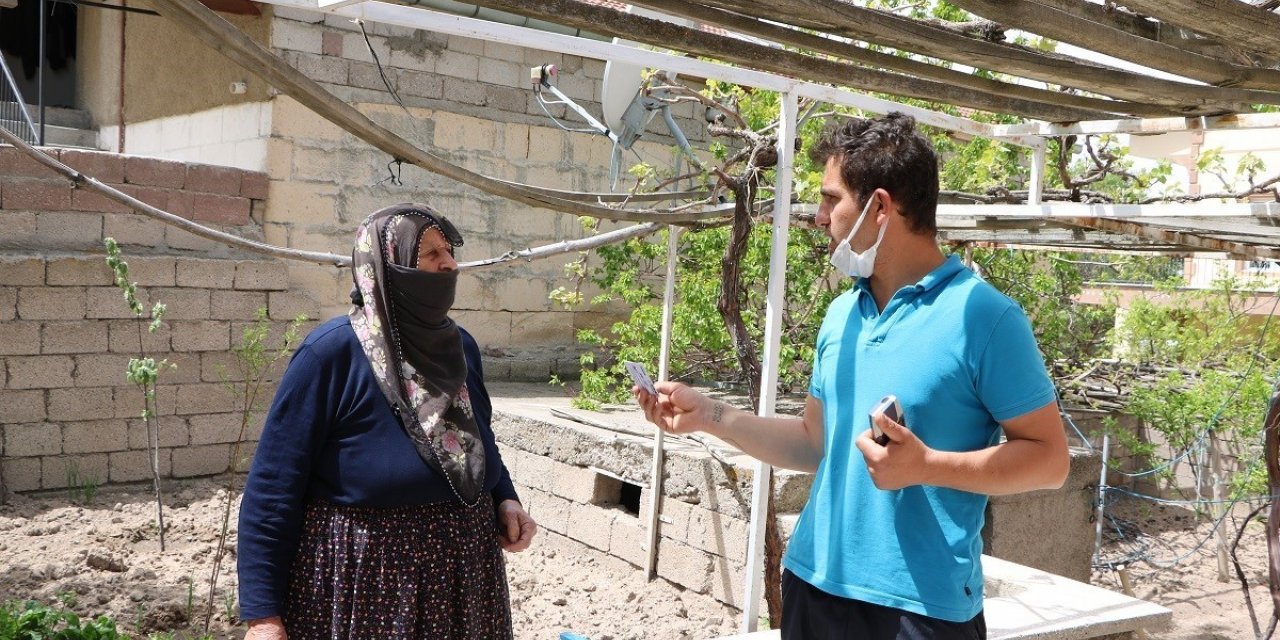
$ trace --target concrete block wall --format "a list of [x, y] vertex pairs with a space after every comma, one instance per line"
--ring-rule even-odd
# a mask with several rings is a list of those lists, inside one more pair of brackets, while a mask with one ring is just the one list
[[[70, 482], [69, 470], [75, 469], [81, 482], [132, 482], [150, 477], [141, 392], [124, 378], [127, 363], [144, 344], [147, 355], [176, 365], [161, 374], [157, 391], [161, 473], [175, 478], [223, 473], [231, 466], [231, 443], [239, 436], [240, 418], [233, 396], [223, 385], [224, 374], [235, 380], [235, 367], [229, 349], [260, 308], [266, 307], [277, 330], [297, 313], [317, 314], [310, 296], [290, 290], [284, 264], [237, 253], [135, 213], [68, 183], [12, 149], [0, 146], [0, 216], [7, 222], [0, 231], [0, 474], [4, 487], [13, 491], [62, 488]], [[251, 237], [262, 236], [258, 223], [266, 188], [266, 175], [233, 169], [95, 152], [51, 149], [72, 166], [177, 214]], [[164, 301], [168, 308], [165, 325], [157, 333], [140, 332], [105, 263], [101, 241], [108, 235], [118, 239], [143, 302]], [[249, 439], [255, 439], [261, 415], [250, 424]]]
[[[494, 428], [504, 460], [525, 506], [541, 526], [643, 568], [647, 560], [647, 527], [651, 496], [648, 484], [652, 452], [652, 438], [585, 427], [501, 396], [495, 402]], [[739, 608], [742, 604], [754, 463], [751, 458], [726, 452], [725, 466], [701, 448], [668, 441], [659, 524], [658, 577]], [[983, 535], [985, 554], [1088, 582], [1093, 541], [1092, 500], [1101, 458], [1094, 452], [1073, 449], [1070, 476], [1062, 489], [991, 498]], [[774, 498], [785, 545], [808, 498], [812, 475], [775, 469]], [[638, 509], [624, 507], [616, 490], [624, 481], [641, 488]], [[600, 422], [616, 424], [621, 418], [614, 413], [590, 416]]]
[[[648, 485], [652, 439], [627, 435], [608, 436], [563, 420], [512, 409], [500, 400], [495, 406], [494, 427], [504, 461], [526, 508], [543, 527], [643, 568], [647, 561], [647, 525], [652, 494]], [[701, 449], [668, 442], [664, 494], [660, 506], [657, 576], [701, 594], [708, 594], [727, 604], [741, 607], [749, 524], [753, 461], [743, 456], [730, 456], [728, 469]], [[778, 473], [775, 498], [783, 511], [800, 509], [794, 496], [806, 496], [810, 475], [787, 472]], [[623, 482], [640, 487], [638, 509], [624, 507], [618, 491]]]
[[[271, 45], [285, 60], [379, 124], [454, 163], [480, 173], [514, 181], [561, 189], [606, 190], [611, 144], [605, 137], [562, 131], [540, 109], [528, 84], [528, 67], [546, 62], [560, 66], [559, 87], [597, 114], [604, 62], [579, 57], [371, 23], [365, 26], [384, 73], [380, 74], [359, 27], [344, 18], [313, 11], [275, 7], [271, 19]], [[349, 253], [354, 229], [369, 212], [405, 200], [429, 203], [456, 223], [467, 240], [458, 257], [465, 262], [588, 235], [577, 218], [520, 205], [411, 166], [389, 167], [391, 158], [339, 129], [287, 96], [273, 97], [265, 168], [271, 180], [263, 231], [267, 241], [303, 249]], [[462, 274], [454, 317], [476, 336], [485, 353], [488, 378], [546, 381], [552, 373], [576, 378], [580, 348], [574, 337], [579, 328], [606, 326], [619, 318], [620, 308], [567, 310], [549, 301], [548, 294], [558, 286], [573, 286], [563, 270], [576, 254]], [[346, 312], [351, 276], [344, 270], [295, 263], [289, 267], [292, 284], [315, 295], [324, 316]], [[658, 137], [640, 142], [635, 150], [646, 161], [660, 166], [672, 158], [668, 140]], [[705, 125], [690, 104], [676, 109], [690, 139], [705, 139]], [[386, 83], [395, 88], [403, 107], [387, 92]]]
[[254, 102], [213, 108], [189, 114], [171, 116], [125, 124], [125, 149], [119, 150], [119, 125], [110, 125], [100, 128], [98, 136], [98, 148], [152, 157], [232, 167], [253, 171], [263, 171], [266, 164], [266, 150], [272, 110], [269, 102]]

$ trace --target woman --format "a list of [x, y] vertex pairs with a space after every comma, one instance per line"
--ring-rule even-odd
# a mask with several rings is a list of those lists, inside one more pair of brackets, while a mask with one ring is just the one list
[[483, 381], [476, 341], [446, 316], [454, 301], [457, 273], [452, 250], [463, 242], [455, 227], [425, 204], [402, 204], [375, 212], [358, 228], [353, 255], [352, 312], [322, 324], [299, 347], [282, 378], [249, 473], [240, 514], [238, 553], [241, 618], [250, 622], [246, 640], [511, 638], [511, 620], [502, 549], [515, 553], [528, 547], [537, 526], [521, 507], [490, 430], [491, 405]]

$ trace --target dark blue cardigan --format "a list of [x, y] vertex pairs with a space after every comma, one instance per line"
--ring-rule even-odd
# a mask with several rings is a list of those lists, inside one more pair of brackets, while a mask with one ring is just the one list
[[[391, 507], [457, 500], [447, 482], [422, 460], [387, 402], [346, 315], [324, 323], [311, 332], [297, 350], [281, 380], [262, 433], [246, 483], [240, 514], [237, 545], [241, 620], [253, 620], [281, 614], [290, 570], [302, 530], [305, 505], [312, 500], [369, 507]], [[518, 498], [498, 451], [490, 424], [492, 408], [484, 383], [479, 349], [469, 333], [461, 331], [468, 370], [467, 387], [486, 450], [486, 487], [496, 503]]]

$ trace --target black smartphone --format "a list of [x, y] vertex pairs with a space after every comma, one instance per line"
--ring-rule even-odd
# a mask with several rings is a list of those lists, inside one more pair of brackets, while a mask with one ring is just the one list
[[889, 438], [878, 426], [875, 421], [875, 415], [882, 413], [891, 420], [906, 427], [906, 423], [901, 406], [895, 395], [891, 394], [882, 398], [869, 413], [870, 425], [873, 440], [882, 446], [887, 446]]

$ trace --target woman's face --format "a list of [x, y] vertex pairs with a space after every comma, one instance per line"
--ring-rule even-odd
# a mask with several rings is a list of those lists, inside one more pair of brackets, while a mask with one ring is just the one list
[[420, 270], [435, 273], [453, 271], [457, 269], [457, 263], [452, 254], [452, 247], [446, 240], [440, 230], [435, 228], [429, 228], [424, 231], [419, 245], [417, 265]]

